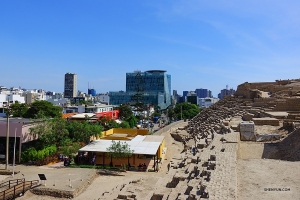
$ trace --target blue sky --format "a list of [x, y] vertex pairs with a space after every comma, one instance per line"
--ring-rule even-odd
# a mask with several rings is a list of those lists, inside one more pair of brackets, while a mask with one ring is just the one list
[[109, 1], [93, 0], [79, 1], [75, 0], [27, 1], [0, 1], [0, 66], [1, 74], [0, 85], [49, 90], [59, 92], [63, 92], [64, 74], [69, 72], [78, 74], [78, 90], [87, 91], [88, 83], [99, 92], [103, 92], [125, 90], [125, 73], [137, 70], [163, 69], [172, 76], [172, 90], [176, 88], [181, 95], [183, 90], [194, 90], [198, 88], [206, 88], [212, 90], [214, 97], [226, 86], [236, 89], [237, 85], [247, 82], [273, 81], [277, 79], [291, 79], [300, 77], [300, 1], [249, 0], [216, 0], [212, 1], [202, 0], [165, 0], [137, 1], [133, 0], [119, 1], [113, 0]]

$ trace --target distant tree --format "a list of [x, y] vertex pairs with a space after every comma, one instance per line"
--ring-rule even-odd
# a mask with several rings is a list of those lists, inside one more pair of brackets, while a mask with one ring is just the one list
[[201, 111], [197, 105], [185, 102], [183, 103], [176, 104], [175, 109], [174, 107], [174, 112], [177, 119], [181, 119], [181, 115], [182, 115], [182, 119], [190, 119], [197, 115], [200, 111]]
[[17, 100], [15, 103], [10, 105], [11, 113], [12, 116], [13, 114], [13, 117], [23, 117], [27, 111], [28, 110], [28, 106], [24, 103], [19, 103]]
[[136, 117], [133, 115], [130, 116], [130, 117], [125, 120], [129, 123], [130, 128], [131, 128], [135, 127], [138, 121]]
[[160, 112], [161, 109], [160, 106], [156, 105], [154, 105], [154, 111], [156, 112]]
[[108, 130], [114, 128], [118, 128], [121, 126], [114, 120], [112, 119], [108, 121], [105, 126], [105, 130]]
[[50, 119], [40, 121], [34, 127], [30, 128], [30, 134], [37, 138], [40, 142], [41, 146], [48, 146], [54, 144], [57, 146], [65, 146], [71, 142], [79, 142], [88, 143], [91, 136], [97, 136], [101, 135], [103, 128], [102, 126], [96, 123], [90, 123], [87, 121], [80, 122], [72, 121], [67, 121], [61, 118], [56, 118]]
[[127, 121], [123, 121], [122, 123], [121, 121], [120, 127], [123, 128], [130, 128], [130, 126], [128, 122]]
[[41, 100], [43, 101], [36, 101], [32, 103], [31, 103], [30, 107], [27, 111], [25, 115], [25, 117], [32, 118], [36, 119], [41, 117], [41, 115], [51, 118], [60, 117], [62, 116], [62, 108], [54, 105], [50, 102], [46, 101]]
[[[113, 140], [111, 146], [107, 148], [107, 153], [111, 158], [111, 166], [112, 164], [112, 158], [121, 159], [119, 158], [124, 158], [128, 157], [128, 158], [132, 155], [133, 151], [134, 150], [131, 150], [128, 144], [124, 142], [119, 141], [117, 142]], [[129, 158], [128, 160], [128, 166], [129, 164]]]
[[90, 139], [91, 136], [100, 137], [101, 135], [104, 127], [97, 123], [91, 123], [87, 121], [79, 122], [75, 121], [71, 121], [67, 123], [67, 127], [69, 134], [69, 138], [73, 140], [71, 141], [78, 142], [82, 142], [87, 143], [91, 140]]
[[63, 155], [68, 156], [69, 156], [78, 152], [78, 151], [81, 147], [79, 143], [69, 142], [70, 143], [66, 143], [64, 146], [63, 145], [60, 149]]
[[172, 120], [177, 117], [176, 116], [176, 115], [173, 108], [169, 107], [171, 108], [168, 108], [167, 113], [168, 118], [171, 120]]
[[119, 117], [121, 120], [125, 120], [129, 118], [133, 113], [131, 107], [129, 105], [123, 104], [118, 107], [119, 113]]
[[154, 112], [152, 115], [152, 117], [156, 117], [154, 116], [160, 117], [161, 115], [162, 114], [158, 112]]

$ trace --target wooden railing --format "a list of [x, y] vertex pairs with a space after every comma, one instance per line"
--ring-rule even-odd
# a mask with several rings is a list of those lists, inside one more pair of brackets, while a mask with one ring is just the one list
[[[4, 182], [5, 183], [0, 184], [1, 187], [9, 186], [9, 188], [1, 192], [0, 193], [0, 200], [14, 199], [22, 194], [24, 195], [25, 192], [30, 189], [34, 186], [38, 184], [39, 182], [38, 180], [30, 181], [25, 181], [25, 179], [15, 179], [17, 180], [12, 180]], [[16, 183], [18, 184], [15, 184]], [[13, 185], [14, 184], [16, 185]]]
[[8, 188], [12, 187], [14, 185], [19, 185], [17, 184], [21, 183], [25, 181], [25, 178], [21, 178], [23, 179], [16, 179], [7, 181], [0, 184], [0, 191], [1, 189], [1, 188], [9, 186], [8, 187]]

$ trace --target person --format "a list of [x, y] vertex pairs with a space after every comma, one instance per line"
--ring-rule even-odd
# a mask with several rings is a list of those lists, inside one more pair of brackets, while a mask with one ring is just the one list
[[82, 161], [83, 153], [79, 153], [79, 164], [82, 164]]
[[96, 157], [95, 155], [92, 159], [92, 165], [96, 164], [95, 163], [95, 157]]
[[141, 170], [142, 166], [141, 162], [138, 166], [138, 170]]
[[168, 170], [169, 172], [170, 167], [170, 163], [169, 162], [167, 166]]
[[147, 170], [145, 169], [147, 168], [145, 162], [143, 165], [143, 170]]

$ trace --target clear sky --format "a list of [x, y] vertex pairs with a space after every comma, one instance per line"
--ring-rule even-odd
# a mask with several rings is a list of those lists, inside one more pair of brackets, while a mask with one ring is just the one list
[[132, 72], [138, 69], [144, 71], [154, 69], [166, 70], [172, 77], [172, 90], [176, 88], [181, 95], [183, 90], [194, 90], [198, 88], [206, 88], [212, 90], [214, 97], [226, 86], [236, 89], [237, 85], [247, 82], [273, 81], [277, 79], [291, 79], [300, 77], [300, 1], [252, 0], [180, 0], [111, 0], [107, 1], [97, 0], [48, 0], [28, 1], [20, 0], [18, 1], [0, 1], [0, 84], [7, 87], [18, 86], [29, 89], [41, 89], [59, 92], [63, 92], [64, 74], [68, 72], [78, 74], [78, 89], [87, 92], [88, 84], [99, 93], [111, 91], [125, 90], [126, 72]]

